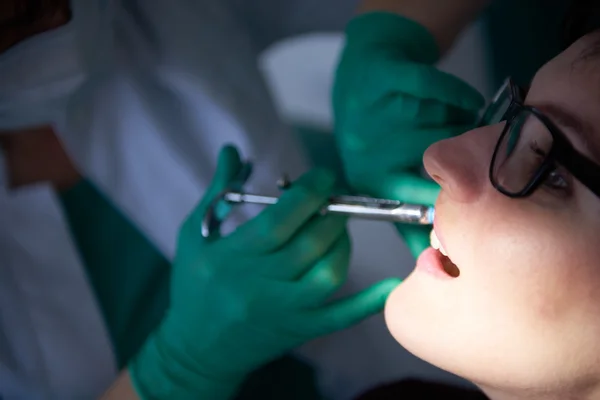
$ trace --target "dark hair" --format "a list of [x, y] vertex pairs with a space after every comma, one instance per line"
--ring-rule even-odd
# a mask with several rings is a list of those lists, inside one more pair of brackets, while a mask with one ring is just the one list
[[43, 17], [54, 13], [67, 5], [69, 0], [0, 0], [4, 3], [0, 9], [0, 26], [21, 26], [31, 24]]
[[[564, 36], [564, 48], [567, 48], [582, 37], [588, 34], [596, 31], [600, 29], [600, 2], [597, 0], [572, 0], [563, 24]], [[600, 42], [594, 47], [598, 47], [598, 51], [600, 51]]]
[[0, 53], [1, 53], [23, 40], [27, 38], [62, 25], [71, 19], [70, 0], [0, 0]]

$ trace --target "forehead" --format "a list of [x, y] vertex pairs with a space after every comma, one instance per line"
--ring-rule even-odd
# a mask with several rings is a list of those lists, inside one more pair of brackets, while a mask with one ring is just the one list
[[549, 62], [540, 69], [534, 78], [527, 96], [527, 104], [539, 107], [543, 110], [546, 105], [566, 111], [570, 114], [575, 116], [591, 129], [587, 130], [593, 133], [586, 137], [588, 144], [596, 150], [600, 150], [600, 34], [592, 34], [582, 38]]
[[596, 102], [600, 101], [599, 89], [600, 85], [600, 32], [581, 38], [567, 49], [543, 66], [537, 73], [531, 85], [530, 94], [534, 99], [543, 96], [553, 100], [557, 100], [568, 97], [569, 101], [574, 101], [593, 98]]

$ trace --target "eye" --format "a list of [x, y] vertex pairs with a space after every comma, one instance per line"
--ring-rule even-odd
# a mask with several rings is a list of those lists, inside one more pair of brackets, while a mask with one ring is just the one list
[[[566, 173], [561, 172], [559, 167], [555, 165], [551, 171], [546, 176], [543, 183], [544, 187], [555, 192], [561, 192], [562, 195], [568, 194], [570, 187]], [[541, 165], [547, 157], [547, 153], [536, 140], [529, 143], [530, 149], [534, 155], [536, 160], [533, 164], [536, 170], [541, 167]]]
[[566, 178], [556, 169], [553, 169], [547, 176], [544, 181], [545, 186], [552, 190], [558, 190], [566, 192], [570, 188]]

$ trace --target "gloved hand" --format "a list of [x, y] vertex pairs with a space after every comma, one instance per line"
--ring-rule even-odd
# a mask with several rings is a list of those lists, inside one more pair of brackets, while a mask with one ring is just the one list
[[[440, 188], [434, 183], [421, 177], [422, 157], [425, 150], [432, 143], [464, 132], [472, 128], [477, 119], [477, 112], [484, 103], [482, 96], [466, 83], [453, 76], [440, 71], [433, 65], [438, 59], [438, 48], [432, 35], [420, 24], [395, 14], [378, 12], [360, 15], [350, 22], [346, 30], [346, 43], [337, 69], [333, 93], [333, 103], [336, 139], [345, 170], [346, 178], [353, 191], [371, 196], [395, 199], [407, 202], [434, 205]], [[429, 245], [429, 228], [397, 224], [398, 229], [415, 257]]]
[[284, 192], [277, 204], [268, 207], [255, 218], [240, 226], [230, 235], [223, 237], [218, 233], [208, 238], [201, 237], [201, 221], [210, 203], [240, 171], [242, 164], [235, 148], [227, 146], [220, 154], [217, 171], [205, 196], [181, 228], [172, 275], [170, 308], [162, 324], [148, 340], [129, 368], [133, 383], [143, 399], [205, 399], [218, 400], [230, 398], [248, 373], [265, 363], [314, 338], [348, 327], [381, 310], [390, 291], [400, 283], [398, 279], [385, 280], [359, 293], [335, 302], [328, 302], [329, 297], [341, 286], [347, 276], [350, 248], [350, 241], [345, 228], [345, 218], [331, 215], [321, 216], [318, 212], [330, 195], [334, 184], [334, 177], [326, 171], [315, 170], [303, 176]]

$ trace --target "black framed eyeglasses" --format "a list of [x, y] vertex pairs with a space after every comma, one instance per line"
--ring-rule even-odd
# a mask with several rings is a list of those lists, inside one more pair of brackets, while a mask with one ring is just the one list
[[500, 193], [513, 198], [529, 197], [543, 182], [558, 186], [565, 183], [556, 170], [559, 165], [600, 198], [600, 166], [576, 150], [563, 132], [538, 108], [522, 104], [526, 92], [511, 80], [507, 79], [484, 113], [479, 126], [490, 125], [505, 121], [505, 125], [497, 143], [490, 164], [489, 177], [492, 184]]

